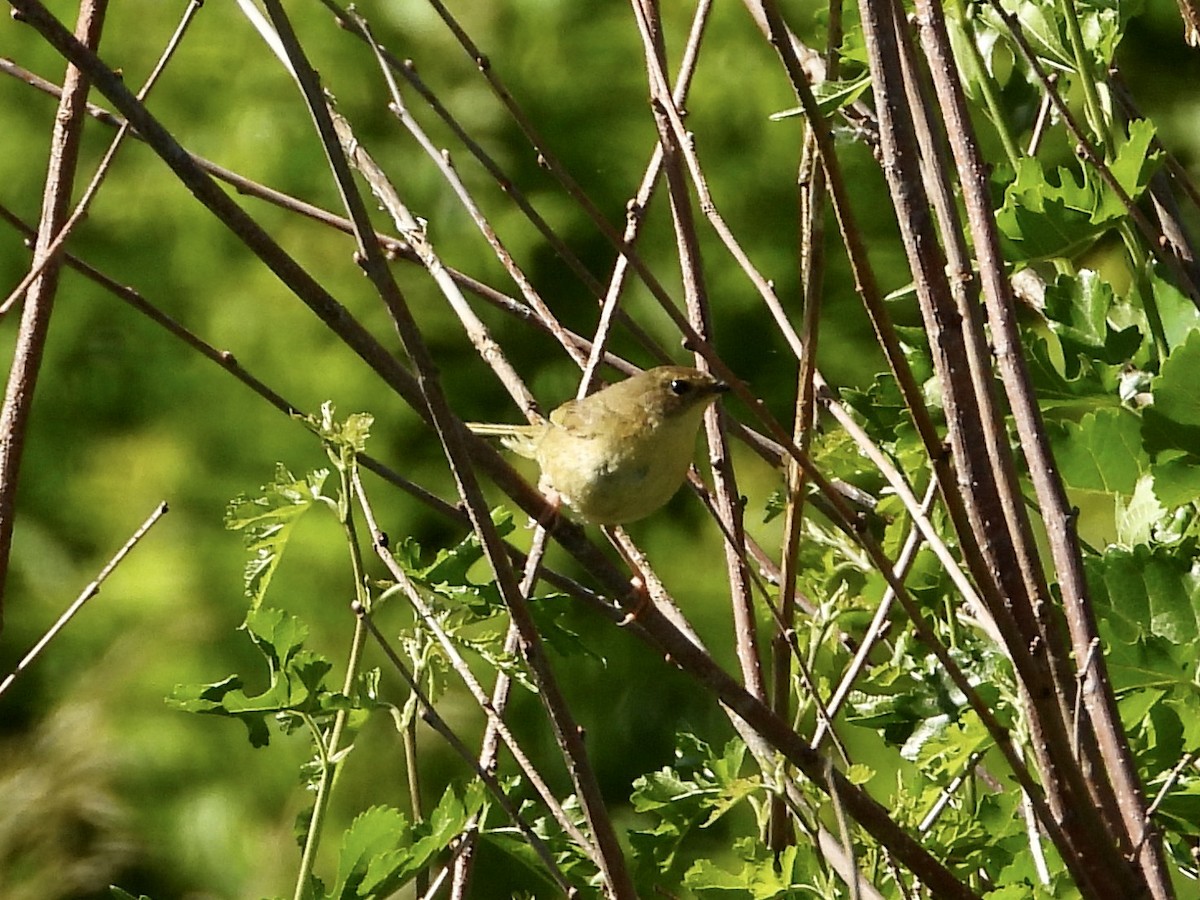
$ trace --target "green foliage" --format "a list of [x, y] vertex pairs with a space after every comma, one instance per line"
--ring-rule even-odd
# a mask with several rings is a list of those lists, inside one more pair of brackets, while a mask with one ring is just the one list
[[321, 896], [321, 900], [344, 900], [387, 896], [408, 882], [440, 851], [462, 832], [470, 819], [484, 812], [486, 799], [481, 784], [472, 781], [461, 796], [450, 787], [425, 821], [411, 826], [402, 812], [388, 807], [374, 806], [360, 814], [343, 836], [339, 857], [338, 873], [334, 888]]
[[812, 854], [808, 847], [789, 846], [777, 855], [772, 853], [759, 841], [748, 838], [739, 838], [734, 844], [733, 853], [740, 864], [737, 870], [729, 870], [710, 860], [697, 860], [685, 874], [684, 883], [700, 897], [733, 895], [763, 900], [774, 898], [818, 898], [826, 895], [822, 889], [805, 881], [813, 866]]
[[1127, 410], [1110, 409], [1086, 414], [1079, 423], [1065, 422], [1062, 431], [1055, 433], [1055, 455], [1065, 483], [1073, 489], [1111, 495], [1131, 495], [1148, 462], [1142, 449], [1138, 417]]
[[262, 486], [257, 496], [240, 495], [230, 502], [225, 518], [227, 529], [245, 531], [245, 545], [250, 554], [244, 570], [245, 593], [251, 598], [251, 610], [260, 606], [294, 528], [300, 518], [316, 501], [326, 500], [320, 492], [330, 472], [323, 469], [312, 472], [298, 480], [281, 464], [277, 464], [274, 480]]
[[[109, 308], [74, 274], [56, 317], [34, 430], [26, 471], [6, 647], [32, 644], [37, 617], [89, 571], [126, 511], [166, 494], [182, 523], [153, 565], [135, 572], [127, 606], [88, 608], [97, 626], [72, 635], [28, 706], [12, 716], [14, 732], [65, 694], [104, 691], [132, 800], [149, 895], [269, 896], [290, 878], [310, 897], [385, 897], [450, 857], [447, 847], [473, 817], [504, 897], [560, 893], [521, 829], [497, 815], [466, 768], [418, 727], [417, 693], [361, 661], [365, 627], [347, 611], [351, 596], [371, 616], [420, 689], [472, 742], [483, 716], [467, 713], [450, 655], [460, 651], [477, 675], [507, 674], [520, 687], [509, 713], [555, 784], [567, 783], [540, 716], [538, 688], [522, 656], [504, 647], [511, 620], [477, 543], [405, 498], [376, 496], [401, 574], [377, 575], [353, 533], [353, 483], [367, 441], [400, 472], [445, 499], [456, 493], [432, 433], [309, 315], [294, 315], [276, 277], [197, 209], [179, 213], [181, 189], [141, 145], [124, 150], [105, 200], [70, 248], [111, 269], [285, 392], [379, 412], [337, 419], [333, 403], [272, 429], [265, 404], [185, 357], [145, 319]], [[1200, 781], [1185, 761], [1200, 748], [1200, 587], [1196, 570], [1200, 473], [1200, 313], [1142, 241], [1118, 192], [1076, 152], [1055, 114], [1038, 151], [1022, 156], [1042, 97], [1005, 25], [986, 4], [953, 8], [952, 34], [984, 143], [1011, 138], [989, 161], [1008, 274], [1037, 270], [1045, 293], [1021, 310], [1025, 357], [1079, 532], [1104, 652], [1134, 756], [1173, 861], [1189, 872], [1200, 819]], [[598, 627], [564, 594], [530, 597], [538, 631], [565, 671], [570, 703], [589, 707], [588, 744], [644, 896], [842, 897], [851, 894], [819, 852], [818, 829], [849, 843], [859, 868], [887, 898], [911, 896], [888, 854], [851, 821], [845, 834], [822, 787], [731, 739], [710, 696], [688, 684], [689, 707], [645, 679], [646, 657], [611, 655], [639, 630]], [[637, 37], [616, 9], [544, 3], [464, 6], [462, 18], [545, 138], [535, 153], [478, 80], [477, 65], [424, 13], [366, 8], [383, 39], [407, 57], [506, 172], [491, 197], [475, 164], [460, 169], [505, 245], [568, 327], [591, 333], [595, 289], [564, 278], [565, 265], [508, 199], [519, 185], [594, 275], [606, 276], [615, 252], [549, 183], [539, 163], [553, 149], [598, 207], [618, 223], [653, 142]], [[1076, 896], [1064, 865], [1051, 853], [1044, 882], [1023, 810], [993, 736], [896, 607], [854, 681], [822, 751], [955, 873], [991, 898]], [[793, 187], [801, 133], [787, 80], [743, 11], [717, 8], [687, 109], [717, 204], [785, 301], [797, 298]], [[841, 529], [808, 503], [795, 581], [807, 609], [789, 633], [806, 676], [792, 675], [789, 717], [802, 737], [824, 722], [818, 707], [842, 681], [887, 590], [857, 539], [868, 534], [895, 560], [911, 528], [911, 515], [856, 441], [823, 414], [809, 455], [846, 492], [859, 519]], [[208, 6], [191, 49], [153, 102], [191, 148], [324, 206], [335, 197], [290, 80], [229, 10]], [[1141, 3], [1005, 0], [1125, 193], [1146, 212], [1170, 120], [1120, 117], [1103, 75], [1126, 49]], [[876, 276], [889, 295], [904, 353], [938, 429], [946, 428], [932, 340], [915, 323], [914, 293], [865, 137], [873, 123], [840, 116], [871, 97], [863, 32], [849, 6], [840, 77], [816, 88], [821, 116], [830, 118]], [[293, 10], [325, 77], [367, 146], [403, 178], [402, 189], [446, 259], [488, 285], [502, 282], [468, 215], [448, 210], [446, 185], [392, 129], [379, 84], [361, 76], [371, 58], [315, 8]], [[892, 373], [879, 371], [844, 260], [831, 245], [818, 361], [859, 423], [920, 494], [931, 468]], [[1027, 740], [1010, 664], [977, 628], [937, 555], [924, 546], [903, 578], [922, 616], [1017, 743]], [[775, 413], [791, 410], [796, 372], [733, 265], [705, 242], [718, 349]], [[663, 516], [634, 534], [698, 585], [682, 605], [720, 663], [732, 667], [716, 530], [695, 541], [684, 517]], [[271, 208], [247, 207], [371, 332], [395, 343], [385, 310], [368, 305], [352, 242]], [[429, 286], [395, 262], [457, 412], [483, 419], [498, 403], [472, 345]], [[9, 203], [37, 211], [29, 160], [41, 159], [54, 112], [4, 93], [4, 125], [20, 135], [0, 158]], [[503, 786], [582, 896], [600, 893], [596, 862], [501, 763]], [[481, 313], [497, 342], [541, 393], [567, 379], [542, 342], [490, 309]], [[133, 74], [145, 69], [162, 6], [134, 0], [105, 39], [105, 55]], [[228, 535], [214, 535], [220, 506], [280, 458], [270, 482], [228, 503], [225, 524], [244, 538], [245, 640], [222, 640], [237, 576]], [[442, 800], [422, 818], [388, 804], [402, 786], [396, 736], [421, 735], [416, 766]], [[258, 753], [236, 757], [223, 727], [162, 726], [162, 694], [173, 709], [240, 720]], [[790, 779], [797, 842], [774, 854], [761, 835], [781, 780]], [[674, 234], [648, 227], [637, 251], [654, 272], [678, 272]], [[639, 286], [622, 297], [624, 314], [673, 343]], [[751, 535], [773, 557], [786, 495], [777, 493]], [[748, 465], [738, 483], [755, 510], [780, 479]], [[801, 3], [787, 13], [817, 48], [828, 22]], [[674, 63], [688, 9], [667, 4], [666, 46]], [[494, 511], [492, 524], [515, 547], [526, 542], [510, 513]], [[952, 555], [961, 554], [943, 506], [929, 517]], [[21, 31], [42, 72], [61, 72], [62, 62]], [[300, 873], [284, 822], [298, 815], [305, 854]], [[5, 271], [23, 271], [28, 252], [9, 241]], [[644, 363], [648, 358], [618, 331], [611, 348]], [[591, 827], [573, 797], [565, 812], [582, 832]], [[1063, 10], [1077, 17], [1084, 51], [1073, 45]], [[69, 838], [93, 820], [62, 816]], [[669, 766], [663, 747], [687, 719]], [[658, 206], [645, 210], [651, 227], [671, 218]], [[1098, 91], [1100, 121], [1085, 101], [1086, 86]], [[239, 78], [198, 93], [224, 70]], [[23, 860], [0, 840], [0, 862]], [[411, 613], [408, 590], [429, 610]]]
[[695, 829], [708, 829], [743, 801], [763, 791], [761, 778], [742, 776], [746, 748], [739, 740], [730, 741], [719, 754], [693, 735], [681, 734], [678, 739], [675, 765], [644, 775], [635, 782], [631, 802], [634, 810], [656, 820], [653, 827], [634, 830], [629, 835], [640, 877], [647, 884], [653, 883], [658, 874], [676, 874], [682, 865], [681, 847]]
[[1067, 377], [1075, 377], [1081, 360], [1091, 360], [1111, 365], [1121, 363], [1133, 357], [1140, 346], [1142, 337], [1136, 324], [1117, 331], [1110, 318], [1117, 302], [1113, 288], [1094, 271], [1084, 269], [1074, 277], [1061, 276], [1046, 289], [1044, 312], [1051, 330], [1059, 339], [1065, 359]]
[[[1018, 161], [1014, 179], [1004, 190], [1004, 203], [997, 212], [997, 224], [1006, 242], [1006, 256], [1011, 260], [1024, 262], [1055, 257], [1075, 257], [1102, 235], [1127, 217], [1126, 205], [1113, 188], [1089, 168], [1081, 168], [1078, 175], [1066, 168], [1059, 168], [1052, 180], [1036, 157], [1026, 157]], [[1148, 183], [1158, 161], [1158, 154], [1150, 149], [1155, 134], [1152, 124], [1144, 120], [1130, 123], [1128, 139], [1122, 143], [1109, 169], [1126, 195], [1136, 202]]]
[[346, 706], [346, 698], [325, 688], [324, 679], [333, 667], [329, 660], [303, 647], [309, 629], [297, 619], [281, 611], [265, 609], [251, 610], [243, 627], [268, 663], [271, 684], [266, 691], [252, 697], [245, 694], [243, 680], [235, 674], [213, 684], [178, 686], [168, 701], [173, 707], [185, 711], [238, 718], [246, 725], [252, 745], [261, 747], [269, 744], [268, 718], [290, 723], [293, 717], [308, 720], [319, 720]]
[[[843, 108], [856, 102], [868, 91], [871, 85], [869, 73], [863, 73], [854, 78], [842, 80], [831, 80], [823, 82], [813, 88], [813, 92], [820, 114], [827, 119]], [[795, 107], [772, 115], [771, 120], [780, 120], [803, 114], [803, 107]]]
[[[409, 730], [421, 705], [414, 691], [402, 709], [379, 699], [380, 670], [357, 671], [348, 694], [326, 684], [335, 667], [327, 658], [305, 646], [311, 630], [297, 617], [261, 603], [292, 539], [299, 516], [316, 505], [344, 519], [351, 511], [344, 491], [368, 437], [372, 417], [357, 414], [338, 422], [329, 403], [306, 424], [320, 437], [344, 488], [333, 498], [321, 493], [330, 470], [311, 472], [299, 480], [278, 465], [275, 478], [256, 497], [240, 496], [230, 505], [226, 527], [247, 532], [247, 594], [252, 602], [242, 627], [267, 665], [268, 687], [254, 696], [245, 691], [246, 680], [236, 673], [212, 684], [178, 685], [167, 702], [177, 710], [239, 719], [247, 727], [252, 747], [268, 746], [272, 721], [287, 735], [304, 726], [312, 739], [315, 756], [301, 768], [306, 784], [321, 797], [331, 772], [343, 763], [354, 745], [333, 743], [342, 716], [352, 732], [360, 732], [373, 712], [386, 711], [399, 731]], [[493, 581], [475, 582], [468, 573], [484, 558], [480, 542], [473, 533], [454, 546], [439, 549], [427, 563], [417, 541], [405, 537], [394, 552], [406, 585], [388, 583], [376, 600], [363, 604], [374, 613], [405, 587], [418, 591], [428, 607], [432, 621], [420, 621], [396, 641], [428, 700], [438, 700], [446, 690], [447, 655], [433, 634], [442, 633], [453, 645], [530, 690], [536, 690], [521, 657], [503, 649], [508, 620], [507, 609]], [[381, 897], [392, 893], [424, 869], [486, 808], [482, 784], [471, 780], [462, 795], [450, 786], [428, 818], [412, 826], [399, 810], [376, 805], [359, 814], [343, 835], [336, 882], [328, 893], [315, 875], [301, 876], [313, 900]], [[534, 598], [531, 608], [547, 645], [566, 655], [585, 655], [591, 652], [562, 621], [566, 608], [561, 594]], [[555, 825], [543, 818], [538, 826], [557, 848], [563, 870], [585, 869], [584, 878], [590, 874], [590, 862]], [[481, 830], [483, 838], [528, 863], [546, 879], [541, 860], [502, 828]], [[322, 828], [323, 812], [320, 807], [301, 816], [301, 844], [312, 841], [310, 830]], [[499, 508], [491, 518], [501, 537], [514, 532], [512, 514]]]
[[[388, 711], [401, 731], [408, 728], [416, 709], [415, 694], [404, 712], [379, 700], [379, 670], [354, 672], [350, 694], [330, 688], [325, 681], [335, 667], [327, 658], [305, 647], [310, 630], [298, 617], [260, 604], [292, 537], [297, 519], [318, 501], [344, 519], [350, 510], [345, 488], [368, 439], [371, 417], [360, 414], [336, 421], [332, 404], [323, 404], [321, 416], [306, 423], [322, 440], [344, 488], [332, 499], [320, 492], [330, 472], [324, 469], [297, 480], [280, 465], [272, 482], [255, 498], [240, 496], [231, 506], [225, 522], [231, 530], [247, 530], [249, 611], [243, 627], [268, 666], [268, 689], [252, 697], [246, 693], [242, 677], [235, 674], [213, 684], [177, 686], [168, 703], [183, 711], [236, 718], [246, 724], [252, 746], [265, 747], [269, 742], [268, 722], [275, 721], [286, 735], [304, 725], [309, 731], [316, 755], [302, 770], [319, 799], [324, 797], [334, 769], [344, 762], [353, 744], [335, 742], [342, 734], [340, 720], [358, 732], [373, 711]], [[301, 873], [310, 897], [342, 900], [386, 896], [409, 881], [452, 841], [485, 806], [482, 785], [471, 781], [462, 797], [450, 787], [428, 818], [412, 826], [398, 810], [377, 805], [361, 813], [344, 833], [335, 885], [328, 893], [314, 875]], [[481, 557], [478, 542], [470, 539], [439, 553], [430, 565], [416, 564], [421, 551], [410, 541], [401, 548], [408, 576], [424, 590], [446, 602], [440, 611], [448, 620], [451, 608], [473, 621], [495, 615], [501, 604], [466, 582], [466, 571]], [[436, 644], [417, 632], [401, 641], [418, 675], [432, 688], [437, 665]], [[312, 829], [321, 829], [325, 811], [320, 805], [303, 819], [302, 843], [313, 843]], [[494, 640], [472, 643], [495, 666], [499, 657], [486, 655]], [[511, 516], [498, 514], [495, 521], [501, 532], [511, 531]], [[511, 659], [503, 669], [518, 670]]]

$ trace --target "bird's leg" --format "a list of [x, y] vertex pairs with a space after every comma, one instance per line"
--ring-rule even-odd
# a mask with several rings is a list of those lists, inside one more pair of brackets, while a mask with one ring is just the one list
[[614, 547], [632, 572], [630, 583], [631, 589], [637, 598], [625, 616], [617, 625], [622, 627], [633, 622], [652, 600], [651, 591], [651, 584], [657, 584], [648, 574], [648, 562], [620, 527], [611, 527], [605, 526], [603, 530]]
[[536, 519], [532, 520], [533, 527], [550, 530], [561, 512], [563, 501], [562, 495], [556, 490], [544, 478], [539, 481], [538, 488], [545, 498], [547, 505]]

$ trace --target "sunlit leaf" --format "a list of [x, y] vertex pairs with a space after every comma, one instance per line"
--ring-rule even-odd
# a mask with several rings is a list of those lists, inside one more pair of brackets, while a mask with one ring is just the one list
[[257, 495], [242, 494], [231, 501], [224, 516], [227, 529], [243, 531], [245, 547], [250, 554], [244, 572], [245, 594], [251, 598], [251, 610], [260, 606], [298, 520], [318, 500], [322, 499], [321, 489], [329, 473], [327, 469], [309, 472], [303, 479], [297, 479], [281, 464], [277, 464], [274, 479], [262, 487]]
[[1061, 428], [1050, 431], [1055, 459], [1066, 484], [1073, 489], [1111, 494], [1132, 494], [1138, 479], [1149, 467], [1149, 459], [1142, 449], [1139, 418], [1131, 412], [1118, 409], [1107, 409], [1086, 415], [1077, 423], [1066, 421]]

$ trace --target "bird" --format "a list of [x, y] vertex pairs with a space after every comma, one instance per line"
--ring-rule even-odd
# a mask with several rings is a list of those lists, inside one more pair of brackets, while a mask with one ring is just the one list
[[517, 454], [537, 461], [544, 486], [554, 490], [584, 522], [614, 526], [642, 519], [659, 509], [675, 494], [685, 478], [694, 454], [695, 440], [706, 408], [730, 388], [726, 383], [699, 369], [677, 366], [662, 366], [646, 370], [580, 399], [569, 400], [555, 409], [548, 418], [529, 425], [466, 423], [475, 434], [500, 437], [503, 444]]

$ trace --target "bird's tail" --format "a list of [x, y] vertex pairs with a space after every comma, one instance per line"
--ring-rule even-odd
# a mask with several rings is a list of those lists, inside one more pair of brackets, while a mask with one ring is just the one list
[[530, 458], [535, 458], [534, 439], [539, 430], [539, 426], [507, 424], [467, 422], [466, 426], [472, 432], [482, 436], [499, 437], [503, 445], [517, 454]]
[[528, 436], [533, 433], [534, 427], [529, 425], [522, 425], [502, 423], [492, 423], [466, 422], [466, 426], [472, 432], [483, 436], [506, 437]]

